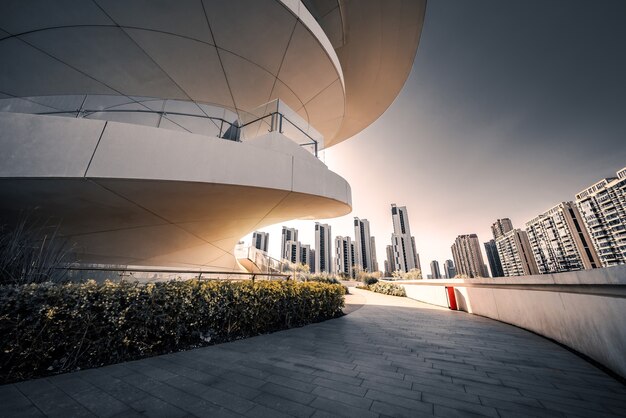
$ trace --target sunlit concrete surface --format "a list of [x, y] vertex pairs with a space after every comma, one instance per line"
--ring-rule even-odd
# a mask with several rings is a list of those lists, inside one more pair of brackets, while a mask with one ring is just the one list
[[[324, 29], [300, 0], [164, 1], [130, 0], [122, 2], [109, 0], [82, 1], [8, 0], [0, 3], [0, 56], [4, 57], [0, 73], [0, 98], [82, 94], [124, 95], [138, 97], [154, 97], [213, 104], [239, 112], [246, 112], [278, 97], [323, 134], [330, 145], [346, 139], [368, 126], [384, 112], [398, 94], [410, 72], [423, 25], [426, 0], [336, 2], [335, 8], [340, 19], [336, 30], [325, 9], [329, 2], [308, 2], [318, 15]], [[341, 43], [332, 44], [329, 37], [337, 37], [340, 31]]]
[[518, 328], [485, 318], [421, 303], [410, 299], [387, 296], [352, 289], [347, 302], [355, 306], [347, 316], [317, 324], [210, 347], [0, 387], [1, 413], [7, 416], [162, 416], [173, 417], [196, 416], [303, 417], [462, 416], [516, 417], [525, 416], [554, 417], [612, 417], [626, 414], [626, 387], [572, 353], [541, 337]]
[[188, 133], [115, 122], [0, 112], [0, 149], [11, 151], [0, 153], [0, 218], [4, 220], [19, 219], [25, 208], [37, 208], [30, 216], [60, 224], [60, 235], [73, 244], [79, 260], [84, 263], [119, 264], [191, 267], [212, 270], [238, 270], [233, 250], [238, 240], [255, 229], [296, 218], [314, 219], [345, 215], [351, 210], [351, 188], [343, 178], [329, 170], [319, 159], [279, 133], [270, 133], [243, 143]]
[[[0, 224], [15, 224], [16, 219], [37, 208], [38, 218], [60, 222], [61, 233], [77, 250], [79, 263], [193, 268], [207, 270], [240, 270], [232, 251], [237, 241], [257, 228], [294, 219], [322, 219], [346, 215], [351, 209], [350, 185], [297, 145], [313, 147], [313, 153], [351, 137], [375, 121], [394, 100], [409, 75], [420, 38], [425, 12], [426, 0], [363, 1], [235, 0], [148, 1], [76, 0], [9, 0], [0, 2], [0, 196]], [[266, 126], [286, 136], [266, 135]], [[276, 113], [269, 110], [268, 102], [276, 104]]]
[[626, 265], [553, 274], [498, 278], [403, 281], [408, 297], [436, 305], [448, 307], [448, 300], [445, 287], [453, 287], [459, 309], [468, 312], [509, 323], [550, 338], [588, 356], [626, 379], [626, 328], [623, 321], [626, 316]]

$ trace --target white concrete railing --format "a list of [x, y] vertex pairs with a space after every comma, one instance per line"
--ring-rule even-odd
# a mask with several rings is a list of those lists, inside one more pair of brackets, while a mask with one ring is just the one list
[[402, 281], [396, 283], [404, 285], [408, 297], [439, 306], [449, 307], [445, 287], [453, 286], [458, 309], [518, 326], [557, 341], [587, 356], [626, 378], [626, 265], [607, 268], [547, 275], [501, 278]]

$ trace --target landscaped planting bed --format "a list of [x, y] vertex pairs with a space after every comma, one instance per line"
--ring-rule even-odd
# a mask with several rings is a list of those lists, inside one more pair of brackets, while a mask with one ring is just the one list
[[87, 368], [239, 339], [334, 318], [342, 314], [344, 289], [341, 285], [312, 282], [274, 281], [240, 282], [192, 280], [145, 284], [123, 282], [98, 284], [94, 282], [61, 284], [47, 283], [0, 286], [0, 384], [13, 381]]
[[373, 284], [368, 285], [358, 286], [358, 288], [364, 289], [383, 294], [387, 295], [396, 296], [406, 297], [406, 292], [403, 287], [393, 283], [385, 282], [380, 282], [380, 281]]

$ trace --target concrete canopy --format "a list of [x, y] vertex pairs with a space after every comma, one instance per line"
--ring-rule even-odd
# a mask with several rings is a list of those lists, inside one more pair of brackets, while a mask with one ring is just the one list
[[[407, 78], [419, 39], [426, 1], [418, 0], [339, 2], [281, 0], [8, 0], [0, 2], [0, 179], [0, 222], [15, 220], [21, 211], [36, 208], [39, 216], [61, 222], [61, 234], [76, 244], [83, 262], [92, 263], [194, 267], [229, 270], [238, 268], [232, 252], [239, 239], [256, 228], [296, 218], [317, 219], [345, 215], [351, 210], [350, 185], [295, 142], [278, 133], [264, 134], [263, 128], [239, 142], [227, 140], [219, 120], [227, 124], [250, 117], [254, 109], [278, 98], [308, 123], [307, 132], [319, 131], [324, 137], [323, 147], [333, 145], [357, 133], [375, 120], [388, 107]], [[58, 117], [41, 115], [58, 105]], [[322, 2], [330, 6], [331, 13], [319, 14]]]
[[[0, 56], [4, 57], [0, 71], [0, 97], [21, 97], [80, 94], [113, 94], [183, 100], [214, 104], [240, 112], [249, 110], [278, 97], [324, 135], [326, 145], [333, 145], [359, 132], [379, 117], [395, 98], [409, 73], [418, 43], [424, 16], [425, 0], [400, 0], [390, 1], [362, 0], [357, 2], [339, 1], [329, 11], [318, 4], [329, 2], [309, 1], [306, 6], [297, 0], [181, 0], [177, 1], [155, 0], [7, 0], [0, 3]], [[334, 49], [330, 39], [343, 39]], [[319, 14], [317, 22], [308, 8]], [[336, 15], [340, 15], [340, 26], [336, 26]]]
[[281, 134], [273, 133], [242, 143], [199, 135], [123, 123], [49, 116], [0, 113], [0, 149], [11, 151], [0, 153], [0, 219], [5, 222], [19, 221], [23, 214], [59, 224], [61, 235], [74, 245], [81, 263], [166, 266], [226, 270], [238, 269], [233, 253], [235, 245], [241, 237], [258, 228], [296, 218], [311, 219], [339, 216], [351, 211], [351, 194], [349, 184], [312, 155]]

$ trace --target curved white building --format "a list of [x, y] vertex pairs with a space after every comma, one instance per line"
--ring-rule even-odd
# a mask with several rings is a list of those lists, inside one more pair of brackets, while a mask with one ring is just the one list
[[219, 0], [6, 0], [0, 4], [0, 223], [14, 222], [24, 210], [37, 209], [38, 215], [59, 222], [62, 234], [75, 244], [83, 263], [174, 266], [237, 269], [232, 249], [241, 237], [258, 228], [292, 219], [316, 219], [344, 215], [351, 210], [350, 185], [316, 158], [317, 152], [355, 135], [381, 115], [397, 95], [411, 70], [423, 22], [425, 1]]

